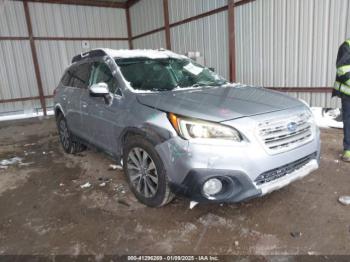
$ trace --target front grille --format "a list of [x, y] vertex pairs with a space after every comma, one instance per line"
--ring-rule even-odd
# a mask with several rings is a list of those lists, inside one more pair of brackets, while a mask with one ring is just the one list
[[312, 128], [312, 124], [310, 123], [311, 113], [305, 111], [301, 113], [288, 117], [277, 119], [267, 120], [259, 123], [258, 128], [258, 136], [262, 141], [267, 151], [271, 154], [275, 154], [287, 151], [298, 147], [306, 143], [311, 141], [313, 139]]
[[254, 181], [257, 186], [273, 181], [293, 172], [301, 168], [308, 163], [313, 159], [315, 159], [317, 155], [316, 151], [315, 153], [309, 155], [305, 157], [293, 162], [278, 168], [265, 172], [257, 177]]

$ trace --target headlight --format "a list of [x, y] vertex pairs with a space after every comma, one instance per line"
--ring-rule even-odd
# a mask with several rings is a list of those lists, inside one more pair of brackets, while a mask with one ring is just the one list
[[308, 120], [308, 122], [314, 122], [314, 115], [311, 108], [308, 103], [304, 100], [299, 98], [299, 101], [303, 103], [306, 107], [307, 109], [307, 113], [306, 113]]
[[238, 142], [242, 141], [241, 136], [238, 131], [231, 127], [226, 126], [209, 122], [180, 117], [170, 112], [168, 115], [170, 121], [175, 129], [183, 138], [188, 139], [217, 139], [230, 140]]

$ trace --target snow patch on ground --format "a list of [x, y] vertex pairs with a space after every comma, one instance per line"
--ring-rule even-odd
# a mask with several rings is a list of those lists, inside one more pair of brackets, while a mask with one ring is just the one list
[[13, 157], [9, 159], [6, 159], [0, 160], [0, 169], [6, 169], [10, 166], [13, 165], [17, 165], [21, 167], [22, 166], [28, 166], [32, 164], [34, 164], [34, 162], [29, 162], [25, 163], [21, 161], [23, 161], [23, 158], [17, 157]]
[[0, 165], [11, 165], [19, 163], [22, 161], [22, 158], [17, 157], [13, 157], [13, 158], [1, 160], [0, 163]]
[[87, 182], [79, 187], [83, 188], [82, 189], [86, 188], [90, 188], [91, 186], [90, 182]]
[[[6, 115], [0, 116], [0, 121], [18, 120], [23, 119], [39, 117], [43, 117], [43, 113], [41, 112], [29, 112], [31, 113], [16, 114]], [[53, 110], [49, 110], [48, 112], [47, 110], [47, 115], [49, 116], [54, 115], [54, 111]]]
[[117, 165], [111, 164], [109, 166], [109, 170], [118, 170], [116, 169], [120, 170], [123, 170], [123, 167], [121, 165]]
[[336, 121], [336, 119], [340, 114], [340, 109], [329, 110], [327, 113], [323, 108], [319, 107], [314, 107], [312, 108], [311, 109], [313, 114], [315, 118], [316, 123], [319, 127], [324, 128], [338, 128], [342, 129], [343, 127], [343, 122], [341, 121]]
[[4, 159], [0, 161], [0, 169], [7, 169], [9, 165], [22, 164], [22, 158], [18, 157], [14, 157], [9, 159]]

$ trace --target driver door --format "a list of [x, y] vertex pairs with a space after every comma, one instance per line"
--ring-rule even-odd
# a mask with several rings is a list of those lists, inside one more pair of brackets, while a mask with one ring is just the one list
[[100, 83], [107, 83], [110, 94], [108, 98], [99, 96], [93, 96], [89, 93], [88, 100], [88, 118], [90, 130], [89, 131], [92, 142], [100, 148], [112, 154], [117, 147], [117, 138], [121, 128], [118, 123], [118, 119], [121, 111], [120, 106], [122, 96], [118, 87], [118, 80], [113, 76], [112, 71], [106, 63], [102, 60], [99, 60], [93, 63], [89, 86]]

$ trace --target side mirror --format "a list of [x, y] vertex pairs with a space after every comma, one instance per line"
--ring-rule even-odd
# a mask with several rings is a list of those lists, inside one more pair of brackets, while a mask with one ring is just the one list
[[211, 67], [209, 69], [210, 71], [215, 72], [215, 68]]
[[89, 89], [90, 93], [93, 96], [105, 96], [109, 94], [109, 92], [108, 85], [105, 83], [103, 82], [92, 85]]

